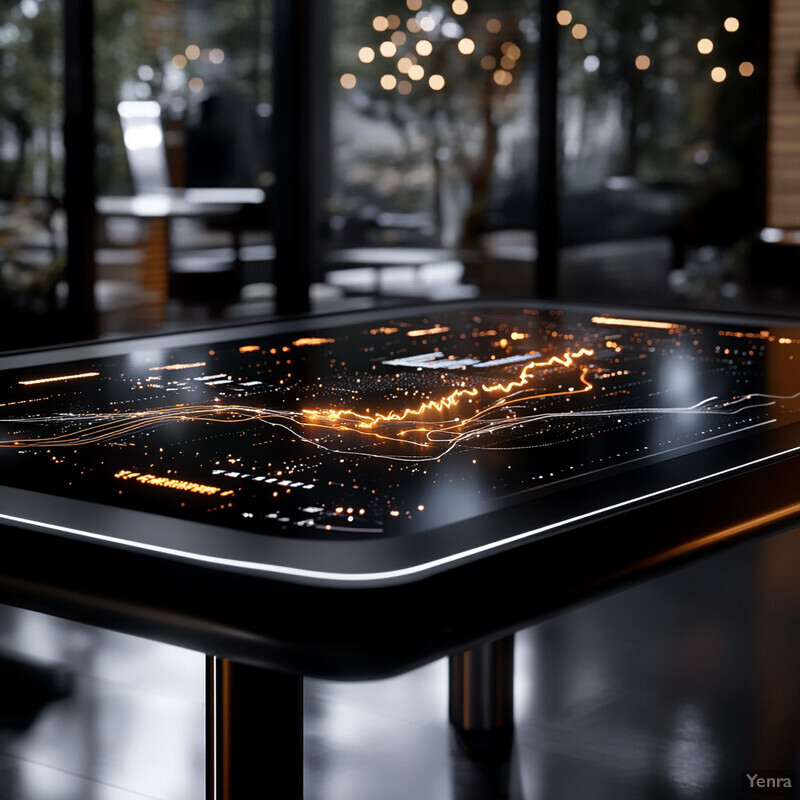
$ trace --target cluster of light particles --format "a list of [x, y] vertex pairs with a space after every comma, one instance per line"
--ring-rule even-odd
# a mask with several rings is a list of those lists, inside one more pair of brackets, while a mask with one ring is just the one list
[[730, 329], [687, 322], [586, 315], [559, 310], [501, 306], [440, 313], [434, 317], [389, 319], [376, 326], [341, 325], [322, 331], [305, 331], [259, 338], [114, 356], [3, 373], [0, 419], [0, 467], [4, 484], [55, 493], [283, 536], [388, 536], [430, 529], [566, 479], [673, 454], [798, 420], [800, 385], [793, 362], [800, 349], [800, 335], [796, 330]]

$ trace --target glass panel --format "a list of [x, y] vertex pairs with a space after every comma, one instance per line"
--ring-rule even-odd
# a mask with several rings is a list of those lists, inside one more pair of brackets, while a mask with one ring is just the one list
[[58, 0], [23, 0], [4, 4], [0, 10], [0, 321], [3, 348], [8, 349], [47, 340], [47, 323], [56, 307], [56, 287], [64, 269], [66, 244], [64, 216], [60, 201], [63, 191], [62, 89], [63, 61], [62, 8]]
[[656, 304], [728, 305], [741, 297], [750, 245], [759, 221], [761, 100], [766, 70], [760, 60], [763, 6], [738, 0], [725, 3], [641, 0], [574, 0], [560, 13], [562, 56], [561, 120], [563, 143], [563, 171], [561, 289], [565, 295]]
[[[466, 296], [475, 292], [490, 265], [474, 255], [494, 246], [513, 229], [530, 229], [534, 180], [537, 20], [534, 0], [431, 2], [427, 0], [365, 0], [336, 3], [333, 39], [333, 100], [332, 122], [333, 174], [330, 213], [328, 281], [348, 291], [378, 291], [396, 296]], [[503, 279], [520, 279], [510, 265]]]
[[266, 203], [272, 180], [270, 161], [271, 83], [271, 2], [259, 0], [96, 0], [96, 45], [99, 219], [98, 296], [101, 330], [142, 329], [172, 321], [199, 320], [226, 314], [240, 303], [243, 286], [266, 281], [272, 254]]

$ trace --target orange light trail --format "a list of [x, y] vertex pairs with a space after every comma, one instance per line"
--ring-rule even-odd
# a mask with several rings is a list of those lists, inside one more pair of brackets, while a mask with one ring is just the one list
[[148, 371], [177, 370], [181, 370], [186, 369], [206, 366], [206, 362], [193, 362], [195, 363], [173, 364], [151, 367]]
[[306, 409], [302, 411], [313, 419], [321, 418], [328, 422], [357, 422], [360, 428], [371, 428], [382, 422], [389, 422], [402, 421], [410, 416], [418, 416], [426, 411], [433, 410], [440, 411], [451, 408], [457, 404], [463, 395], [474, 396], [478, 394], [478, 389], [457, 389], [443, 399], [424, 402], [416, 409], [405, 409], [399, 414], [393, 411], [386, 414], [377, 413], [373, 416], [362, 415], [352, 410], [331, 410], [319, 412]]
[[[340, 451], [302, 433], [302, 428], [349, 432], [375, 441], [392, 442], [437, 451], [442, 445], [444, 450], [423, 457], [416, 451], [410, 455], [365, 451], [363, 455], [410, 460], [429, 460], [441, 457], [458, 444], [479, 434], [483, 429], [497, 431], [533, 418], [529, 416], [495, 419], [489, 416], [510, 405], [549, 397], [590, 392], [594, 387], [587, 377], [591, 366], [581, 365], [579, 381], [584, 387], [552, 390], [529, 386], [535, 370], [556, 367], [568, 368], [576, 365], [576, 359], [593, 355], [594, 350], [583, 349], [535, 362], [528, 362], [516, 379], [504, 383], [484, 384], [479, 388], [457, 387], [444, 396], [421, 403], [418, 407], [369, 415], [350, 410], [289, 410], [207, 404], [174, 406], [143, 412], [118, 412], [100, 415], [88, 415], [80, 419], [65, 419], [61, 416], [40, 419], [48, 423], [84, 422], [80, 428], [51, 436], [0, 441], [0, 448], [40, 448], [73, 447], [104, 442], [135, 434], [164, 423], [197, 422], [235, 424], [264, 423], [288, 430], [301, 441], [336, 452], [356, 452], [351, 450]], [[424, 420], [424, 412], [453, 410], [465, 397], [471, 400], [482, 394], [481, 389], [486, 393], [500, 393], [499, 397], [480, 408], [473, 406], [468, 414], [448, 420]], [[381, 430], [381, 423], [397, 423], [405, 420], [417, 420], [409, 431]], [[175, 488], [164, 482], [174, 479], [160, 477], [155, 484]], [[448, 439], [435, 439], [437, 434], [448, 435]]]
[[155, 476], [151, 474], [144, 474], [127, 470], [120, 470], [113, 476], [118, 479], [127, 480], [133, 479], [143, 484], [207, 495], [214, 495], [222, 490], [218, 487], [200, 484], [190, 481], [181, 480]]
[[244, 354], [244, 353], [253, 352], [260, 350], [260, 345], [246, 345], [238, 347], [238, 352]]
[[39, 402], [43, 400], [49, 399], [49, 397], [36, 397], [24, 400], [12, 401], [0, 403], [0, 407], [4, 407], [28, 404], [35, 402]]
[[769, 330], [763, 330], [757, 333], [737, 331], [719, 330], [718, 333], [719, 336], [740, 338], [757, 339], [762, 339], [772, 341], [774, 340]]
[[484, 392], [502, 392], [504, 395], [514, 389], [523, 388], [528, 382], [530, 378], [530, 370], [551, 366], [558, 364], [564, 367], [571, 367], [574, 363], [574, 359], [580, 357], [594, 355], [594, 350], [582, 348], [575, 353], [567, 353], [562, 357], [554, 356], [546, 361], [540, 362], [529, 362], [523, 369], [519, 376], [518, 380], [510, 382], [506, 384], [499, 383], [491, 385], [483, 385], [482, 388]]
[[419, 337], [427, 335], [433, 335], [443, 333], [450, 331], [449, 327], [437, 325], [429, 329], [420, 329], [406, 332], [408, 337]]
[[659, 329], [669, 330], [672, 329], [680, 329], [686, 326], [673, 323], [653, 321], [619, 318], [600, 316], [595, 316], [591, 318], [592, 323], [603, 325], [612, 325]]
[[93, 444], [146, 430], [160, 423], [193, 421], [223, 423], [238, 423], [253, 420], [267, 420], [275, 418], [283, 418], [280, 414], [263, 409], [244, 406], [225, 406], [205, 405], [187, 406], [182, 404], [177, 406], [147, 412], [117, 413], [102, 416], [103, 422], [85, 427], [76, 431], [52, 437], [35, 439], [17, 439], [0, 441], [0, 448], [39, 447], [73, 447], [78, 445]]
[[62, 381], [92, 377], [96, 377], [101, 374], [98, 372], [86, 372], [74, 374], [46, 378], [19, 381], [19, 384], [27, 386]]
[[[303, 408], [303, 413], [309, 416], [312, 421], [321, 420], [332, 423], [355, 423], [359, 428], [368, 429], [385, 422], [400, 422], [412, 417], [417, 417], [430, 410], [441, 411], [454, 408], [464, 396], [473, 397], [478, 396], [478, 388], [456, 389], [442, 399], [426, 401], [416, 408], [407, 408], [400, 412], [378, 413], [371, 415], [361, 414], [351, 409], [317, 411]], [[593, 350], [582, 348], [574, 353], [567, 352], [564, 356], [553, 356], [545, 361], [531, 362], [524, 367], [517, 380], [505, 384], [501, 383], [489, 385], [484, 384], [481, 388], [484, 392], [500, 392], [505, 395], [528, 384], [533, 370], [558, 365], [565, 367], [573, 366], [575, 358], [593, 355]]]
[[301, 338], [292, 342], [293, 346], [307, 346], [320, 345], [330, 343], [334, 343], [336, 339], [330, 338], [326, 338], [304, 337], [306, 338]]

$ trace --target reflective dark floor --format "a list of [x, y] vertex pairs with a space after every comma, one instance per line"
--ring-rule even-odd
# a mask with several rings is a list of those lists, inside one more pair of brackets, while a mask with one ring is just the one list
[[[495, 766], [471, 762], [459, 750], [447, 725], [447, 665], [443, 660], [389, 681], [346, 684], [307, 680], [305, 707], [305, 797], [314, 800], [442, 800], [629, 798], [726, 798], [763, 796], [748, 792], [744, 772], [799, 769], [800, 695], [800, 534], [800, 529], [735, 547], [683, 569], [570, 610], [516, 636], [516, 735], [510, 763]], [[5, 654], [65, 665], [73, 677], [71, 694], [46, 706], [26, 730], [13, 730], [7, 714], [0, 736], [0, 800], [197, 800], [204, 797], [204, 661], [201, 655], [5, 607], [0, 614], [0, 648]], [[1, 708], [12, 707], [20, 685], [15, 678], [0, 686]]]

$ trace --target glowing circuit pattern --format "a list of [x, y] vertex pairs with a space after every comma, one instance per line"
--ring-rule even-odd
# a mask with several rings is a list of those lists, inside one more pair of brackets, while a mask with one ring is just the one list
[[286, 535], [400, 535], [458, 519], [558, 482], [688, 452], [771, 426], [793, 423], [800, 411], [800, 381], [793, 364], [800, 355], [800, 336], [795, 330], [733, 329], [678, 320], [639, 319], [629, 316], [591, 315], [519, 306], [442, 311], [434, 316], [387, 319], [372, 325], [341, 324], [322, 331], [297, 329], [290, 334], [256, 336], [168, 350], [146, 351], [1, 374], [0, 475], [4, 483], [199, 519], [212, 518], [233, 527]]

